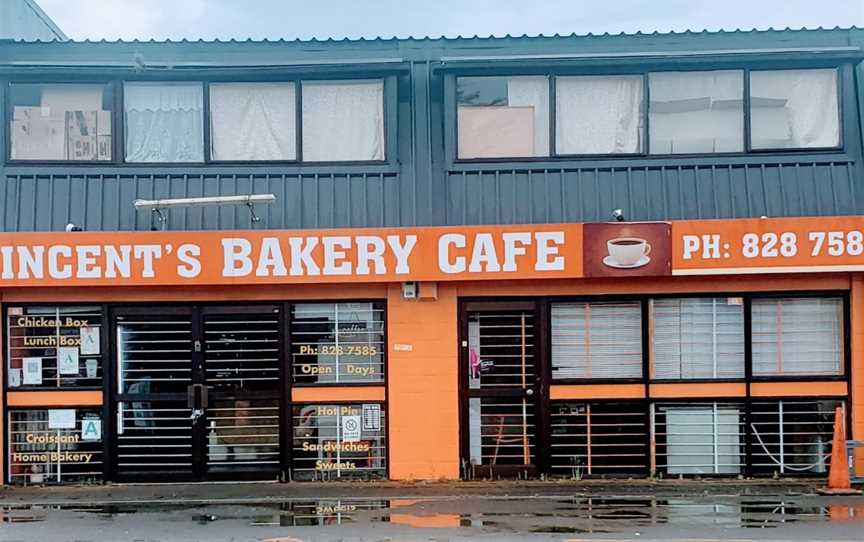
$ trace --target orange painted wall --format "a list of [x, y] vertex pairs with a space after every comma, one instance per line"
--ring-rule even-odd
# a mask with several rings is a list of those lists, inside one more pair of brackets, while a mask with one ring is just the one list
[[[451, 285], [441, 283], [438, 287], [438, 301], [408, 301], [402, 299], [400, 285], [392, 285], [388, 291], [388, 319], [387, 324], [389, 369], [388, 382], [390, 458], [390, 477], [397, 480], [451, 478], [459, 478], [459, 429], [457, 315], [457, 290]], [[400, 344], [400, 350], [393, 349], [395, 344]], [[405, 345], [410, 345], [410, 351], [405, 351]]]
[[660, 383], [649, 385], [649, 393], [652, 398], [697, 398], [720, 397], [746, 397], [746, 383]]
[[576, 384], [574, 385], [554, 385], [550, 386], [550, 400], [623, 399], [640, 399], [645, 397], [645, 386], [642, 384]]
[[[852, 284], [851, 305], [851, 356], [852, 366], [851, 373], [851, 412], [852, 418], [851, 439], [860, 441], [864, 440], [864, 274], [855, 274]], [[855, 466], [856, 472], [860, 477], [864, 471], [864, 449], [858, 449], [855, 456]]]
[[342, 386], [338, 387], [323, 387], [319, 388], [311, 387], [294, 387], [291, 392], [293, 402], [303, 402], [318, 403], [352, 401], [384, 401], [386, 395], [384, 386]]
[[101, 406], [103, 403], [103, 393], [100, 391], [26, 391], [22, 392], [9, 392], [7, 399], [9, 407], [42, 407], [65, 406]]

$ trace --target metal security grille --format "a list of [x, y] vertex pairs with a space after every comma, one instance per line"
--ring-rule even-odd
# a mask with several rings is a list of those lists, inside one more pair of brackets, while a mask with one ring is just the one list
[[177, 315], [168, 316], [118, 316], [116, 320], [118, 360], [118, 381], [117, 392], [126, 394], [186, 393], [188, 385], [192, 383], [192, 323], [190, 315]]
[[639, 302], [584, 302], [553, 304], [551, 308], [551, 359], [553, 379], [632, 378], [641, 378], [643, 369], [641, 306]]
[[57, 388], [78, 387], [102, 387], [102, 362], [101, 339], [103, 316], [101, 308], [96, 306], [29, 306], [25, 307], [9, 307], [7, 314], [7, 342], [8, 346], [7, 363], [9, 387]]
[[534, 403], [520, 397], [476, 397], [469, 399], [468, 407], [470, 460], [472, 465], [497, 467], [522, 466], [535, 464], [535, 444], [536, 424]]
[[116, 315], [117, 391], [120, 395], [116, 407], [117, 426], [116, 449], [116, 465], [119, 476], [130, 473], [149, 473], [163, 471], [191, 474], [193, 467], [193, 452], [192, 421], [186, 395], [192, 382], [193, 352], [192, 317], [188, 312], [162, 315], [158, 314]]
[[553, 403], [551, 410], [551, 470], [553, 475], [579, 478], [584, 475], [643, 475], [648, 473], [648, 412], [646, 403], [585, 403], [572, 402], [568, 403]]
[[502, 312], [478, 312], [470, 314], [468, 324], [469, 348], [469, 386], [473, 389], [508, 388], [523, 388], [533, 383], [536, 377], [536, 366], [535, 355], [536, 347], [534, 317], [533, 312], [522, 311]]
[[829, 464], [836, 407], [844, 405], [842, 400], [781, 400], [753, 402], [751, 414], [751, 433], [752, 465], [754, 473], [763, 474], [826, 473]]
[[300, 384], [320, 384], [384, 382], [384, 324], [385, 306], [380, 303], [318, 303], [314, 304], [297, 304], [292, 307], [291, 322], [291, 357], [293, 382]]
[[387, 478], [387, 464], [386, 421], [383, 406], [378, 403], [349, 404], [311, 404], [294, 406], [292, 416], [293, 439], [292, 452], [292, 478], [296, 480], [376, 479]]
[[90, 480], [101, 480], [103, 475], [103, 444], [101, 438], [96, 440], [86, 440], [82, 438], [82, 422], [88, 419], [101, 420], [101, 413], [97, 410], [75, 409], [75, 426], [65, 429], [50, 429], [49, 424], [49, 409], [35, 409], [19, 410], [9, 410], [8, 417], [9, 453], [8, 460], [8, 479], [10, 484], [15, 485], [44, 484], [78, 482]]
[[204, 318], [205, 371], [207, 383], [215, 391], [237, 392], [242, 391], [268, 391], [278, 393], [279, 385], [280, 347], [278, 308], [268, 313], [252, 314], [206, 314]]
[[656, 467], [658, 471], [667, 474], [739, 474], [744, 466], [744, 410], [742, 405], [731, 403], [681, 403], [652, 405], [651, 414], [656, 450]]
[[264, 468], [268, 466], [273, 470], [279, 470], [279, 411], [278, 400], [226, 399], [213, 401], [207, 409], [208, 432], [207, 437], [207, 462], [209, 471], [228, 470], [243, 465]]
[[116, 459], [118, 473], [172, 471], [190, 472], [193, 466], [192, 423], [186, 401], [147, 401], [119, 402], [117, 408], [117, 450]]

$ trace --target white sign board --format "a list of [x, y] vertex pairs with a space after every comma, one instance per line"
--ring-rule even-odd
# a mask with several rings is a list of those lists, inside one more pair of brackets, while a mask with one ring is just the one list
[[347, 443], [358, 442], [361, 438], [361, 415], [346, 415], [342, 417], [342, 442]]
[[93, 418], [86, 418], [82, 420], [81, 435], [81, 440], [86, 441], [97, 441], [101, 440], [101, 420]]
[[57, 350], [57, 357], [58, 371], [60, 375], [78, 375], [80, 367], [79, 364], [79, 351], [77, 347], [59, 347]]
[[367, 431], [380, 431], [381, 427], [380, 419], [381, 407], [379, 404], [362, 404], [362, 430]]
[[76, 424], [76, 409], [49, 409], [48, 414], [48, 421], [49, 429], [74, 429]]
[[14, 368], [9, 370], [8, 380], [9, 384], [9, 387], [17, 387], [21, 386], [22, 372], [20, 368]]
[[93, 326], [80, 327], [80, 351], [82, 355], [98, 355], [100, 352], [100, 328]]
[[42, 358], [36, 357], [26, 357], [22, 359], [23, 369], [23, 376], [22, 380], [24, 385], [42, 385]]

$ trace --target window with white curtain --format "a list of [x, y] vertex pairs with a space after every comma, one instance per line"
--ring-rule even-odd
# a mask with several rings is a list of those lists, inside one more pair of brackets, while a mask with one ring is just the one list
[[551, 308], [551, 359], [553, 379], [573, 379], [641, 378], [643, 369], [641, 307], [639, 302], [581, 302], [553, 304]]
[[304, 161], [382, 161], [385, 157], [384, 114], [384, 84], [382, 80], [363, 80], [359, 81], [303, 81], [302, 86], [302, 156]]
[[756, 71], [750, 72], [750, 113], [751, 147], [757, 149], [813, 148], [838, 146], [840, 141], [837, 70], [833, 69], [804, 69], [800, 70]]
[[744, 89], [743, 72], [738, 70], [731, 71], [682, 72], [649, 73], [649, 125], [650, 153], [658, 154], [740, 152], [744, 150], [744, 128], [743, 99]]
[[211, 138], [211, 156], [213, 160], [244, 160], [248, 161], [263, 160], [296, 160], [296, 92], [294, 83], [216, 83], [209, 85]]
[[745, 353], [743, 299], [734, 297], [725, 298], [690, 298], [656, 299], [651, 301], [652, 331], [652, 355], [653, 379], [728, 379], [744, 377]]
[[752, 371], [755, 376], [822, 375], [843, 375], [844, 347], [844, 333], [843, 300], [839, 298], [794, 298], [754, 299], [752, 303]]
[[457, 95], [458, 157], [462, 159], [549, 156], [549, 79], [544, 76], [517, 76], [513, 77], [461, 77], [457, 79]]
[[127, 82], [124, 87], [125, 147], [126, 162], [202, 162], [204, 158], [203, 101], [203, 88], [201, 83]]
[[621, 154], [642, 152], [643, 114], [643, 76], [629, 76], [594, 76], [560, 77], [555, 79], [556, 131], [556, 153], [565, 155], [572, 154]]
[[666, 474], [739, 474], [744, 464], [743, 449], [743, 438], [744, 430], [742, 405], [715, 403], [693, 403], [695, 404], [652, 405], [655, 423], [654, 435], [657, 442], [657, 469]]

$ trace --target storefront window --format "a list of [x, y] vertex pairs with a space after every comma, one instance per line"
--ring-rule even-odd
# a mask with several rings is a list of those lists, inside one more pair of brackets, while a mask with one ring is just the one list
[[383, 405], [379, 403], [321, 404], [295, 405], [292, 412], [293, 437], [292, 462], [292, 479], [297, 480], [378, 479], [387, 477], [386, 424]]
[[211, 156], [213, 160], [240, 161], [269, 160], [296, 160], [296, 92], [294, 83], [231, 83], [210, 85]]
[[201, 83], [146, 83], [124, 83], [125, 157], [127, 162], [150, 162], [163, 163], [186, 162], [200, 162], [204, 161], [203, 100], [203, 87]]
[[708, 71], [704, 72], [669, 72], [649, 74], [649, 86], [650, 102], [649, 107], [650, 153], [656, 154], [742, 152], [744, 148], [743, 97], [744, 92], [743, 71]]
[[737, 404], [711, 403], [696, 404], [652, 405], [654, 409], [657, 469], [664, 474], [740, 474], [744, 464], [743, 445], [744, 423], [744, 408]]
[[745, 354], [743, 298], [738, 297], [696, 298], [656, 299], [651, 301], [651, 310], [653, 330], [651, 336], [653, 379], [732, 379], [744, 377]]
[[8, 414], [9, 430], [8, 481], [14, 485], [24, 485], [78, 482], [103, 479], [103, 445], [102, 438], [103, 426], [100, 413], [95, 409], [58, 408], [46, 409], [10, 410]]
[[536, 157], [549, 155], [549, 79], [544, 76], [519, 76], [515, 77], [461, 77], [457, 79], [457, 89], [458, 159], [482, 158]]
[[806, 297], [802, 298], [786, 298], [754, 299], [752, 303], [752, 328], [753, 376], [823, 375], [830, 376], [843, 374], [844, 352], [843, 327], [843, 299], [837, 298]]
[[844, 405], [842, 400], [781, 400], [754, 402], [751, 413], [753, 470], [758, 474], [826, 473], [831, 449], [836, 407]]
[[13, 307], [7, 309], [7, 384], [9, 389], [28, 388], [102, 387], [102, 344], [101, 339], [103, 315], [100, 307], [86, 306], [39, 306]]
[[648, 416], [646, 404], [641, 402], [618, 403], [614, 402], [581, 403], [576, 402], [553, 403], [551, 409], [551, 471], [555, 475], [578, 479], [585, 476], [613, 474], [622, 475], [642, 475], [648, 471]]
[[291, 316], [291, 348], [293, 381], [297, 384], [335, 384], [384, 382], [384, 316], [385, 308], [383, 303], [362, 303], [318, 303], [293, 305]]
[[379, 80], [364, 81], [302, 82], [302, 153], [304, 161], [321, 162], [344, 161], [382, 161], [385, 157], [384, 122], [384, 82]]
[[10, 156], [11, 160], [70, 161], [110, 161], [112, 157], [112, 109], [113, 93], [109, 85], [62, 84], [43, 85], [35, 84], [13, 84], [10, 88], [11, 118], [10, 125]]
[[807, 69], [802, 70], [754, 71], [750, 73], [750, 112], [751, 144], [754, 149], [823, 148], [839, 146], [840, 132], [837, 71], [833, 69]]
[[595, 154], [625, 154], [642, 152], [644, 117], [643, 76], [581, 76], [577, 77], [559, 77], [555, 79], [556, 95], [556, 153], [560, 155]]
[[642, 378], [642, 323], [640, 302], [582, 302], [553, 304], [551, 310], [551, 358], [553, 379], [597, 379]]

